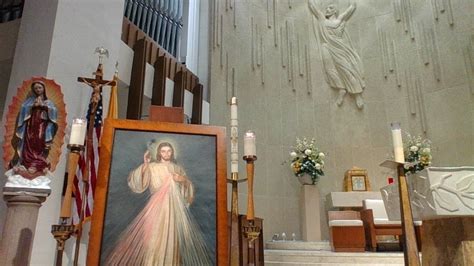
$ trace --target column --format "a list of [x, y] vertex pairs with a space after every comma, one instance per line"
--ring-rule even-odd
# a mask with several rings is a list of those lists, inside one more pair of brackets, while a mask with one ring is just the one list
[[302, 189], [301, 206], [301, 217], [302, 239], [305, 241], [321, 241], [321, 235], [320, 212], [320, 193], [318, 187], [315, 185], [303, 185], [301, 191]]
[[52, 191], [48, 189], [16, 188], [8, 187], [4, 187], [3, 192], [3, 197], [7, 205], [7, 213], [0, 248], [0, 265], [29, 265], [31, 256], [32, 247], [38, 216], [39, 209]]

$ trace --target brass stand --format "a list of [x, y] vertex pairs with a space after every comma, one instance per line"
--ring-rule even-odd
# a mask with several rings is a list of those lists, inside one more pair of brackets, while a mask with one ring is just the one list
[[51, 233], [52, 233], [57, 242], [56, 251], [56, 261], [55, 265], [58, 266], [62, 265], [62, 260], [65, 244], [66, 242], [74, 232], [74, 225], [70, 224], [67, 224], [67, 220], [63, 220], [64, 224], [62, 224], [52, 225]]
[[416, 238], [410, 199], [408, 190], [407, 179], [404, 173], [404, 165], [410, 165], [409, 163], [405, 163], [405, 164], [390, 160], [386, 160], [379, 166], [381, 166], [393, 169], [397, 169], [398, 173], [399, 194], [400, 198], [400, 209], [401, 217], [402, 229], [404, 240], [404, 259], [405, 265], [412, 266], [419, 266], [420, 262]]
[[231, 229], [230, 244], [231, 242], [230, 249], [230, 266], [236, 266], [240, 265], [240, 256], [241, 258], [240, 249], [240, 244], [239, 227], [238, 229], [239, 223], [238, 198], [238, 184], [247, 181], [247, 178], [243, 179], [238, 179], [238, 173], [232, 173], [231, 178], [227, 178], [227, 183], [232, 183], [231, 213]]
[[56, 252], [56, 261], [55, 265], [58, 266], [62, 265], [62, 260], [65, 244], [66, 242], [75, 231], [74, 226], [70, 220], [71, 214], [72, 194], [72, 190], [74, 178], [77, 169], [78, 161], [80, 156], [80, 152], [84, 149], [84, 145], [68, 145], [69, 150], [70, 149], [68, 165], [68, 175], [66, 191], [64, 197], [60, 215], [60, 224], [52, 225], [51, 232], [56, 240], [57, 241]]
[[248, 183], [248, 198], [247, 215], [248, 225], [243, 227], [243, 233], [244, 237], [248, 240], [248, 265], [255, 265], [255, 260], [254, 241], [258, 238], [260, 234], [261, 228], [255, 225], [253, 190], [254, 166], [254, 162], [258, 158], [255, 156], [244, 156], [243, 159], [247, 162], [246, 166]]

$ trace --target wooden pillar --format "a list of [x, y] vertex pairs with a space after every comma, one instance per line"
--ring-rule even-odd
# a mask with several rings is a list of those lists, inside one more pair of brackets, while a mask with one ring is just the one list
[[168, 65], [167, 62], [167, 58], [164, 56], [159, 56], [156, 61], [154, 65], [155, 70], [154, 75], [153, 85], [152, 96], [151, 104], [154, 105], [160, 106], [164, 106], [165, 102], [165, 94], [166, 90], [165, 88], [166, 84], [167, 72]]
[[174, 82], [175, 81], [173, 97], [173, 107], [184, 107], [184, 95], [186, 83], [186, 72], [180, 71], [175, 74]]
[[201, 84], [196, 84], [193, 88], [192, 93], [193, 91], [193, 99], [192, 116], [191, 123], [194, 124], [201, 124], [202, 122], [202, 110], [203, 90], [203, 85]]
[[146, 59], [146, 41], [144, 38], [137, 41], [134, 46], [134, 56], [132, 66], [130, 85], [129, 90], [127, 110], [127, 114], [126, 119], [132, 119], [139, 120], [141, 119], [145, 77]]
[[410, 199], [408, 190], [407, 179], [404, 173], [404, 164], [399, 164], [397, 169], [398, 171], [398, 178], [400, 202], [400, 211], [401, 215], [402, 229], [404, 240], [404, 259], [405, 265], [412, 266], [419, 266], [420, 263], [416, 238]]

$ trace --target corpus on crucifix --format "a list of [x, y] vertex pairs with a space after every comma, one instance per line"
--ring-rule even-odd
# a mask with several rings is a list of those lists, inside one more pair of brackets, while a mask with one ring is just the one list
[[103, 80], [103, 67], [102, 62], [104, 56], [108, 57], [108, 52], [104, 47], [99, 47], [95, 49], [95, 53], [99, 54], [99, 64], [97, 68], [96, 72], [92, 73], [96, 76], [93, 78], [78, 77], [78, 82], [84, 83], [88, 85], [93, 88], [93, 93], [91, 97], [91, 102], [93, 105], [93, 109], [92, 107], [91, 112], [96, 111], [97, 105], [100, 99], [100, 93], [103, 86], [115, 86], [115, 80]]

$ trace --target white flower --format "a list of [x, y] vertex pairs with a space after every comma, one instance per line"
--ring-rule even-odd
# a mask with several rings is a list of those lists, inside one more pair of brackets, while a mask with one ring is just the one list
[[431, 149], [430, 151], [430, 148], [424, 148], [423, 151], [425, 153], [430, 153]]
[[293, 150], [290, 154], [291, 157], [293, 158], [297, 157], [297, 153], [294, 151]]
[[411, 146], [410, 149], [410, 151], [415, 152], [419, 151], [418, 150], [418, 147], [416, 146]]
[[318, 156], [320, 159], [324, 159], [325, 158], [325, 154], [322, 152], [321, 151], [318, 155]]
[[317, 163], [316, 162], [315, 167], [318, 171], [319, 170], [321, 169], [321, 164]]
[[309, 156], [310, 154], [311, 156], [312, 151], [310, 149], [306, 149], [305, 152], [305, 154]]

